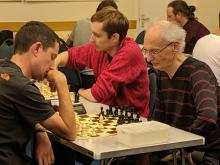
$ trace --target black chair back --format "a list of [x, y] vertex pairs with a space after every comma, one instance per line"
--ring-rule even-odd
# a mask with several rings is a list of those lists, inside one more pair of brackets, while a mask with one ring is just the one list
[[136, 38], [136, 43], [139, 44], [143, 45], [144, 42], [145, 30], [143, 31], [141, 31]]
[[0, 46], [0, 59], [5, 58], [6, 58], [10, 59], [14, 52], [14, 43], [12, 39], [8, 39], [4, 41]]
[[[82, 85], [80, 74], [78, 70], [73, 69], [66, 67], [60, 67], [59, 70], [60, 71], [64, 73], [67, 79], [67, 82], [69, 86], [69, 90], [72, 92], [77, 92]], [[69, 47], [68, 46], [64, 40], [62, 39], [60, 39], [60, 46], [59, 53], [61, 53], [68, 50]]]

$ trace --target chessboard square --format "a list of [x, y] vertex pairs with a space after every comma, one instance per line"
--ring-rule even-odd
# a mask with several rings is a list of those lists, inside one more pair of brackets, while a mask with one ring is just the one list
[[79, 115], [80, 118], [89, 118], [89, 116], [87, 115]]
[[115, 118], [113, 117], [108, 117], [109, 120], [115, 120]]
[[116, 127], [114, 126], [110, 126], [112, 125], [105, 127], [105, 129], [112, 129], [116, 130]]
[[105, 132], [102, 130], [97, 130], [94, 132], [99, 133]]
[[115, 131], [111, 130], [113, 131], [108, 131], [109, 134], [117, 134], [117, 133], [116, 129]]

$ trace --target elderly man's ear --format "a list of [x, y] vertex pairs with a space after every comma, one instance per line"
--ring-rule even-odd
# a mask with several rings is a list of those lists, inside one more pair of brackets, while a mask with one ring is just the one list
[[179, 50], [179, 44], [180, 43], [176, 42], [172, 45], [175, 45], [173, 47], [173, 51], [176, 52], [180, 51]]

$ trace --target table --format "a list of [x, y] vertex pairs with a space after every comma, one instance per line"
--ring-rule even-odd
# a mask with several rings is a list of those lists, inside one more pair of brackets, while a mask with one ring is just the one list
[[[91, 102], [82, 97], [79, 98], [79, 103], [82, 103], [86, 110], [88, 114], [96, 114], [100, 113], [100, 108], [103, 107], [105, 109], [109, 108], [108, 107], [107, 105], [99, 103]], [[52, 105], [59, 105], [59, 102], [57, 98], [53, 99], [50, 99]], [[73, 102], [71, 103], [76, 104], [78, 103], [74, 103], [74, 100], [71, 101]], [[74, 96], [73, 97], [74, 99]]]
[[204, 145], [204, 138], [202, 137], [185, 131], [172, 127], [169, 132], [170, 136], [167, 142], [158, 144], [151, 144], [143, 146], [131, 147], [130, 147], [118, 142], [117, 137], [117, 135], [112, 136], [100, 137], [96, 137], [84, 140], [68, 141], [60, 138], [56, 136], [53, 136], [53, 140], [54, 139], [62, 144], [75, 150], [83, 154], [96, 160], [101, 160], [109, 158], [118, 157], [137, 154], [146, 153], [165, 150], [182, 148], [200, 145]]
[[[102, 137], [94, 137], [89, 139], [83, 140], [68, 141], [58, 137], [53, 134], [50, 134], [50, 137], [56, 141], [83, 154], [96, 160], [104, 160], [110, 158], [125, 156], [158, 151], [173, 149], [180, 149], [182, 148], [202, 145], [206, 142], [203, 137], [172, 127], [169, 131], [169, 137], [167, 142], [155, 144], [151, 144], [140, 146], [130, 147], [118, 142], [117, 137], [118, 135]], [[93, 103], [81, 98], [81, 103], [83, 103], [88, 113], [98, 113], [101, 106], [105, 107], [105, 105], [98, 103]], [[186, 164], [183, 158], [182, 160], [182, 164]], [[176, 159], [174, 156], [174, 164], [176, 163]]]
[[100, 113], [100, 109], [102, 106], [104, 110], [105, 109], [109, 108], [109, 106], [104, 104], [100, 103], [91, 102], [82, 97], [81, 96], [79, 102], [83, 104], [88, 114], [96, 114]]

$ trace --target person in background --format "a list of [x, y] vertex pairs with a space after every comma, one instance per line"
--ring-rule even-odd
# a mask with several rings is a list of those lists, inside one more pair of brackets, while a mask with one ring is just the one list
[[219, 165], [220, 147], [220, 113], [219, 106], [220, 108], [219, 87], [216, 78], [208, 65], [191, 57], [188, 57], [182, 53], [185, 43], [185, 31], [178, 24], [167, 21], [160, 21], [155, 23], [147, 29], [144, 40], [144, 51], [148, 61], [152, 63], [154, 69], [158, 70], [157, 79], [157, 96], [155, 106], [155, 110], [153, 119], [170, 125], [205, 137], [205, 145], [189, 149], [186, 151], [197, 150], [204, 151], [205, 153], [202, 161], [204, 165]]
[[126, 37], [128, 29], [128, 20], [120, 11], [107, 7], [95, 13], [91, 19], [91, 31], [92, 29], [91, 43], [76, 47], [70, 48], [69, 50], [58, 55], [55, 64], [60, 67], [65, 66], [81, 70], [88, 67], [93, 69], [96, 81], [90, 89], [79, 89], [79, 94], [83, 97], [94, 102], [100, 102], [109, 105], [119, 105], [117, 106], [127, 105], [134, 106], [141, 115], [147, 117], [149, 113], [149, 82], [146, 64], [141, 50], [133, 39]]
[[192, 53], [193, 57], [199, 60], [204, 62], [209, 65], [216, 77], [219, 85], [220, 87], [220, 28], [219, 31], [215, 34], [210, 34], [205, 36], [200, 39], [199, 39], [194, 48]]
[[[78, 21], [74, 29], [67, 40], [67, 45], [70, 47], [74, 46], [73, 47], [86, 44], [89, 43], [92, 34], [91, 29], [91, 22], [89, 18], [85, 19], [83, 19]], [[95, 80], [93, 71], [89, 68], [85, 68], [84, 70], [80, 71], [81, 81], [82, 82], [81, 87], [86, 89], [89, 88], [94, 84]], [[102, 0], [100, 4], [98, 6], [96, 10], [96, 13], [105, 7], [106, 7], [110, 6], [116, 9], [118, 9], [118, 7], [114, 0]]]
[[[65, 76], [59, 71], [51, 69], [57, 56], [59, 48], [59, 38], [50, 28], [41, 22], [31, 21], [22, 26], [15, 36], [15, 52], [10, 60], [8, 59], [1, 59], [0, 62], [0, 147], [0, 163], [5, 165], [10, 164], [33, 164], [32, 154], [26, 155], [26, 148], [32, 138], [35, 139], [35, 154], [39, 165], [46, 165], [54, 163], [54, 155], [51, 144], [45, 131], [45, 128], [63, 138], [70, 140], [75, 140], [76, 134], [76, 128], [75, 115], [72, 109], [72, 105]], [[39, 81], [44, 79], [45, 78], [56, 87], [59, 99], [59, 113], [55, 113], [53, 109], [44, 98], [37, 87], [31, 79], [37, 80]], [[30, 152], [31, 147], [27, 148]]]
[[174, 0], [168, 4], [167, 13], [167, 20], [170, 21], [174, 21], [180, 24], [186, 32], [185, 47], [183, 52], [188, 54], [192, 54], [193, 49], [197, 41], [202, 37], [206, 35], [210, 34], [209, 30], [202, 24], [196, 20], [194, 13], [195, 9], [196, 10], [195, 6], [188, 6], [186, 2], [182, 0]]
[[[66, 42], [69, 47], [73, 47], [86, 44], [89, 43], [92, 34], [91, 29], [91, 23], [90, 18], [85, 18], [87, 19], [84, 19], [77, 21], [75, 28], [74, 28]], [[98, 6], [96, 10], [96, 13], [105, 7], [111, 6], [116, 9], [118, 9], [118, 7], [115, 1], [113, 0], [102, 0], [100, 4]]]

